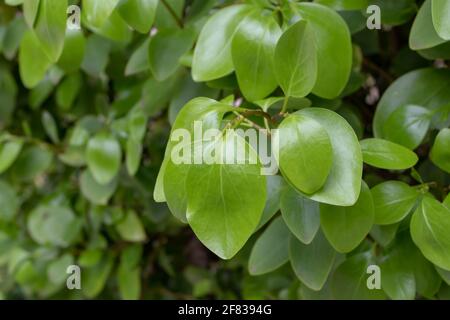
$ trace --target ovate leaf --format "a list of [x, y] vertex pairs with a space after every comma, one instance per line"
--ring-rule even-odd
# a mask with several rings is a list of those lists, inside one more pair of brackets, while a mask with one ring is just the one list
[[309, 197], [315, 201], [341, 206], [350, 206], [357, 202], [361, 188], [362, 166], [362, 158], [361, 149], [356, 134], [348, 123], [339, 115], [327, 109], [315, 108], [308, 108], [297, 112], [296, 114], [302, 115], [315, 120], [326, 130], [330, 138], [333, 149], [333, 164], [331, 170], [324, 187]]
[[127, 23], [130, 26], [136, 30], [141, 33], [145, 33], [149, 32], [151, 27], [153, 24], [158, 4], [158, 0], [120, 0], [117, 7], [119, 12], [121, 16]]
[[[256, 228], [260, 220], [266, 201], [266, 178], [260, 174], [261, 165], [257, 159], [257, 154], [241, 137], [231, 130], [230, 132], [212, 142], [201, 143], [203, 155], [208, 156], [214, 150], [216, 161], [212, 164], [190, 165], [186, 184], [187, 194], [187, 220], [198, 238], [212, 251], [223, 259], [231, 259], [242, 247]], [[236, 159], [246, 160], [245, 164], [240, 164]], [[231, 156], [231, 161], [225, 159], [230, 159], [230, 150], [235, 150]]]
[[405, 183], [400, 181], [385, 181], [371, 189], [375, 207], [375, 224], [388, 225], [393, 224], [402, 220], [409, 214], [414, 207], [420, 195], [418, 191]]
[[101, 132], [89, 140], [86, 151], [86, 156], [88, 167], [96, 181], [101, 184], [107, 184], [111, 182], [117, 174], [119, 170], [121, 162], [121, 149], [118, 141], [110, 134], [105, 132]]
[[56, 62], [59, 58], [63, 50], [64, 44], [67, 16], [66, 12], [68, 5], [68, 0], [40, 0], [39, 11], [35, 24], [34, 30], [41, 46], [51, 62]]
[[322, 125], [313, 119], [299, 114], [294, 114], [285, 119], [279, 126], [274, 139], [274, 146], [273, 148], [277, 150], [276, 155], [282, 173], [291, 184], [300, 191], [308, 194], [312, 194], [320, 189], [325, 183], [331, 170], [333, 159], [333, 148], [328, 133]]
[[433, 24], [437, 32], [440, 37], [446, 40], [450, 40], [450, 3], [445, 0], [432, 0], [432, 12]]
[[252, 250], [249, 260], [249, 272], [253, 275], [258, 275], [267, 273], [275, 270], [289, 261], [289, 246], [290, 234], [289, 230], [281, 217], [278, 217], [273, 221], [261, 235], [256, 242]]
[[364, 162], [372, 166], [379, 168], [393, 170], [404, 170], [413, 167], [418, 161], [418, 156], [410, 150], [400, 145], [383, 139], [372, 138], [360, 141], [364, 160]]
[[386, 139], [404, 146], [412, 150], [418, 147], [422, 142], [429, 129], [431, 122], [431, 114], [429, 110], [420, 106], [406, 105], [394, 111], [389, 117], [384, 127], [385, 137]]
[[303, 284], [316, 291], [322, 289], [330, 273], [336, 257], [336, 252], [329, 243], [321, 231], [318, 233], [314, 239], [310, 244], [306, 245], [294, 237], [291, 237], [290, 246], [290, 259], [293, 270]]
[[313, 30], [317, 53], [317, 80], [312, 91], [315, 94], [323, 98], [330, 99], [335, 98], [341, 94], [345, 87], [350, 76], [352, 61], [352, 47], [350, 35], [347, 25], [337, 12], [325, 6], [313, 3], [302, 2], [296, 5], [297, 11], [301, 18], [306, 20]]
[[168, 29], [160, 31], [151, 39], [149, 46], [149, 57], [148, 59], [150, 68], [155, 78], [159, 81], [163, 81], [170, 77], [175, 72], [179, 66], [179, 60], [183, 54], [185, 54], [192, 47], [196, 35], [194, 29], [190, 28], [185, 28], [183, 29]]
[[320, 209], [320, 217], [322, 229], [326, 237], [334, 248], [339, 252], [344, 253], [350, 252], [358, 246], [368, 234], [372, 227], [375, 215], [374, 210], [374, 206], [370, 190], [364, 181], [358, 201], [353, 206], [347, 207], [338, 207], [325, 204], [321, 204]]
[[276, 44], [281, 34], [281, 30], [274, 18], [270, 15], [266, 15], [265, 12], [256, 11], [246, 17], [239, 27], [233, 39], [231, 48], [232, 58], [240, 88], [244, 96], [251, 101], [255, 101], [264, 98], [269, 94], [278, 86], [273, 67], [273, 60]]
[[430, 157], [434, 164], [440, 168], [450, 174], [450, 128], [446, 128], [442, 129], [436, 137], [435, 141], [430, 154]]
[[286, 187], [283, 192], [281, 198], [281, 210], [283, 219], [290, 230], [302, 243], [307, 244], [312, 242], [320, 226], [320, 219], [319, 204], [301, 195], [293, 189], [289, 187]]
[[411, 222], [411, 234], [414, 242], [426, 258], [436, 265], [446, 270], [450, 270], [450, 234], [448, 231], [450, 227], [450, 210], [436, 200], [429, 197], [425, 197], [422, 202], [413, 215]]
[[227, 75], [234, 70], [231, 54], [231, 42], [239, 25], [250, 11], [251, 7], [244, 5], [233, 5], [220, 10], [208, 19], [199, 36], [194, 53], [192, 68], [192, 76], [195, 81], [207, 81], [217, 79]]
[[[38, 39], [32, 31], [27, 31], [24, 35], [20, 46], [19, 59], [19, 68], [21, 79], [25, 87], [30, 88], [28, 89], [35, 87], [44, 77], [47, 71], [51, 64], [49, 59], [40, 45]], [[37, 60], [40, 63], [36, 63]]]
[[299, 21], [287, 29], [279, 39], [275, 49], [274, 65], [276, 78], [286, 96], [302, 98], [309, 94], [313, 88], [317, 78], [317, 56], [313, 31], [311, 25], [304, 21]]

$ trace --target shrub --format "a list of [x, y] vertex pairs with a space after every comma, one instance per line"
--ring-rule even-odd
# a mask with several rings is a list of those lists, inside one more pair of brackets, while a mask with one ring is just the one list
[[[0, 298], [121, 298], [125, 299], [196, 298], [381, 299], [449, 298], [450, 290], [450, 73], [446, 60], [450, 59], [450, 6], [446, 0], [354, 0], [350, 1], [235, 0], [5, 0], [0, 6]], [[66, 282], [74, 265], [81, 268], [81, 290], [69, 290]], [[376, 21], [380, 8], [382, 29], [366, 27]]]

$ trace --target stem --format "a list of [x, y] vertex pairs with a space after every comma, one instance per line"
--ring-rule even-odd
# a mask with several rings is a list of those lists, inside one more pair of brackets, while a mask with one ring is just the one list
[[282, 109], [280, 113], [282, 115], [286, 114], [289, 100], [289, 96], [285, 96], [285, 98], [283, 104]]
[[388, 83], [392, 83], [394, 81], [394, 77], [385, 71], [369, 60], [365, 58], [364, 57], [363, 63], [364, 65], [370, 69], [371, 69], [376, 72], [385, 79]]
[[182, 28], [184, 27], [183, 21], [179, 18], [173, 8], [168, 4], [166, 0], [161, 0], [161, 1], [166, 8], [174, 19], [179, 27]]

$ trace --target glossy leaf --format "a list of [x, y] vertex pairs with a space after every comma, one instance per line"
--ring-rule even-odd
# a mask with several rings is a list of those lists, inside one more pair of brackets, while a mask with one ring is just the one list
[[[377, 107], [373, 123], [373, 128], [375, 137], [380, 138], [385, 138], [384, 126], [393, 112], [399, 108], [406, 105], [416, 105], [421, 106], [431, 111], [433, 111], [447, 104], [450, 98], [450, 71], [443, 69], [434, 69], [428, 68], [413, 71], [404, 75], [395, 81], [385, 92]], [[431, 128], [446, 126], [444, 122], [437, 113], [432, 119]]]
[[373, 138], [360, 141], [362, 150], [364, 162], [372, 166], [379, 168], [393, 170], [403, 170], [414, 166], [419, 161], [418, 157], [415, 153], [404, 147], [395, 143], [381, 139]]
[[280, 168], [285, 178], [298, 190], [307, 194], [312, 194], [322, 188], [329, 176], [333, 161], [333, 148], [328, 134], [321, 124], [313, 119], [299, 114], [295, 114], [285, 119], [279, 126], [274, 139], [274, 148], [278, 151], [276, 155]]
[[281, 30], [277, 23], [273, 17], [262, 12], [256, 11], [246, 17], [240, 25], [233, 38], [231, 46], [232, 61], [235, 68], [238, 81], [243, 94], [249, 101], [255, 101], [264, 98], [273, 91], [278, 85], [275, 76], [273, 64], [275, 49], [278, 40], [281, 35]]
[[320, 217], [322, 230], [330, 243], [338, 252], [345, 253], [350, 252], [358, 246], [369, 233], [373, 225], [375, 216], [373, 200], [370, 190], [367, 185], [363, 182], [361, 192], [358, 201], [352, 207], [340, 207], [323, 204], [320, 205]]
[[278, 41], [275, 50], [274, 65], [276, 78], [286, 96], [298, 97], [300, 98], [304, 97], [312, 91], [317, 78], [317, 56], [313, 31], [311, 25], [304, 21], [299, 21], [290, 27], [283, 34]]
[[[229, 259], [235, 255], [242, 247], [256, 228], [260, 220], [266, 202], [266, 180], [260, 171], [261, 167], [259, 162], [254, 162], [257, 156], [254, 150], [247, 146], [245, 141], [235, 133], [230, 133], [212, 143], [203, 143], [203, 156], [215, 149], [217, 159], [224, 164], [203, 164], [190, 166], [186, 184], [187, 194], [187, 220], [197, 236], [209, 249], [222, 258]], [[232, 155], [233, 164], [226, 164], [227, 153], [232, 148], [236, 148]], [[248, 164], [237, 164], [237, 159], [247, 159]], [[247, 155], [242, 153], [247, 147], [250, 151]], [[241, 205], [246, 202], [246, 207]], [[258, 193], [258, 197], [253, 196]]]
[[275, 270], [289, 261], [289, 246], [290, 234], [289, 230], [281, 217], [278, 217], [266, 228], [256, 242], [252, 250], [249, 260], [249, 272], [253, 275], [258, 275], [267, 273]]
[[170, 29], [159, 31], [151, 40], [149, 47], [149, 59], [148, 59], [150, 68], [155, 78], [159, 81], [163, 81], [170, 77], [175, 72], [179, 66], [179, 61], [182, 55], [192, 48], [196, 35], [195, 32], [192, 28], [186, 28], [181, 30], [176, 30]]
[[438, 201], [428, 197], [425, 197], [420, 205], [414, 213], [411, 222], [411, 233], [413, 241], [421, 251], [425, 257], [439, 267], [450, 271], [450, 236], [447, 229], [450, 227], [450, 210]]
[[316, 291], [320, 290], [324, 285], [331, 271], [336, 256], [336, 252], [328, 242], [322, 232], [319, 232], [310, 244], [306, 245], [301, 242], [295, 237], [291, 237], [289, 249], [291, 265], [297, 277], [301, 280], [303, 284]]
[[313, 108], [308, 108], [295, 113], [318, 121], [327, 132], [330, 138], [333, 149], [333, 163], [331, 171], [323, 188], [309, 197], [313, 200], [324, 203], [341, 206], [351, 206], [357, 201], [361, 187], [362, 163], [362, 159], [361, 150], [356, 135], [350, 125], [339, 115], [327, 109]]
[[386, 139], [404, 146], [412, 150], [418, 147], [424, 139], [429, 129], [431, 122], [431, 114], [428, 109], [419, 106], [407, 105], [396, 110], [390, 115], [384, 127], [385, 137]]
[[432, 0], [432, 12], [433, 24], [437, 32], [440, 37], [446, 40], [450, 40], [450, 2], [443, 0]]
[[280, 203], [282, 216], [285, 222], [292, 234], [305, 244], [308, 244], [312, 242], [320, 226], [320, 219], [319, 204], [309, 199], [304, 197], [291, 188], [286, 187], [282, 194]]
[[39, 11], [34, 27], [35, 33], [43, 50], [46, 54], [51, 62], [56, 62], [59, 58], [63, 50], [64, 44], [67, 16], [66, 12], [68, 5], [68, 0], [40, 0]]
[[419, 197], [419, 192], [403, 182], [397, 181], [386, 181], [376, 186], [371, 190], [375, 207], [375, 224], [388, 225], [393, 224], [402, 220], [409, 214], [414, 207]]
[[120, 0], [117, 6], [119, 12], [123, 19], [133, 28], [141, 33], [145, 33], [149, 32], [151, 27], [153, 24], [158, 4], [158, 0]]
[[200, 34], [195, 48], [192, 66], [192, 74], [194, 81], [207, 81], [220, 78], [230, 73], [234, 70], [231, 53], [231, 42], [240, 24], [250, 11], [251, 7], [244, 5], [234, 5], [220, 10], [208, 19]]
[[420, 9], [413, 24], [410, 35], [409, 42], [411, 49], [415, 50], [431, 48], [441, 44], [445, 42], [445, 39], [441, 38], [438, 34], [433, 24], [432, 11], [432, 6], [437, 6], [433, 3], [437, 0], [426, 0]]
[[[313, 3], [307, 3], [303, 2], [296, 5], [296, 11], [302, 19], [306, 20], [313, 30], [317, 53], [317, 80], [312, 91], [316, 95], [328, 99], [336, 98], [344, 89], [349, 79], [352, 63], [352, 50], [350, 33], [344, 20], [333, 10], [327, 7]], [[309, 63], [314, 63], [310, 60]]]
[[430, 157], [434, 164], [440, 168], [450, 174], [450, 129], [446, 128], [441, 130], [438, 135], [437, 135], [430, 154]]

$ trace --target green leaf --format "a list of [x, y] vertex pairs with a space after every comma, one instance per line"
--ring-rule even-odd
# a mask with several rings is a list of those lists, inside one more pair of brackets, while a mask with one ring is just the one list
[[33, 28], [36, 18], [37, 18], [40, 4], [40, 0], [23, 0], [23, 11], [25, 19], [27, 23], [30, 28]]
[[333, 148], [328, 134], [324, 127], [318, 122], [311, 118], [298, 114], [294, 114], [283, 120], [275, 134], [274, 139], [274, 149], [278, 151], [275, 155], [283, 175], [296, 189], [307, 194], [312, 194], [322, 188], [326, 181], [330, 173], [333, 161]]
[[420, 9], [412, 26], [409, 39], [409, 45], [411, 49], [416, 50], [432, 48], [445, 42], [445, 39], [442, 39], [438, 34], [433, 24], [432, 12], [432, 8], [433, 4], [436, 0], [426, 0]]
[[89, 298], [93, 298], [97, 296], [103, 289], [110, 274], [112, 270], [114, 260], [112, 254], [108, 252], [102, 258], [99, 263], [92, 267], [83, 270], [83, 274], [82, 289], [83, 294]]
[[83, 61], [84, 56], [86, 47], [86, 40], [84, 36], [82, 31], [74, 29], [67, 29], [65, 34], [64, 47], [60, 57], [57, 63], [57, 65], [67, 73], [71, 73], [77, 71], [80, 67]]
[[376, 186], [371, 190], [375, 207], [375, 223], [381, 225], [389, 225], [403, 220], [411, 211], [414, 207], [420, 195], [419, 192], [405, 183], [400, 181], [386, 181]]
[[58, 206], [39, 205], [29, 215], [27, 221], [27, 227], [29, 232], [34, 241], [41, 245], [47, 245], [61, 247], [68, 247], [76, 238], [81, 228], [81, 221], [73, 212], [70, 208]]
[[414, 300], [416, 293], [416, 281], [411, 262], [411, 253], [408, 247], [405, 243], [404, 237], [401, 237], [387, 254], [383, 258], [380, 268], [382, 276], [381, 279], [382, 288], [391, 299], [396, 300]]
[[72, 255], [68, 254], [65, 254], [60, 257], [54, 261], [50, 263], [47, 269], [47, 275], [49, 279], [53, 284], [60, 285], [64, 283], [66, 281], [67, 277], [67, 268], [74, 263], [74, 259]]
[[395, 110], [389, 117], [384, 127], [385, 137], [386, 139], [404, 146], [412, 150], [418, 147], [424, 139], [429, 129], [431, 122], [431, 114], [429, 110], [419, 106], [407, 105]]
[[320, 209], [320, 219], [323, 232], [330, 243], [338, 252], [345, 253], [350, 252], [358, 246], [369, 233], [373, 225], [375, 216], [373, 199], [370, 190], [364, 181], [361, 192], [358, 200], [355, 205], [348, 207], [340, 207], [321, 204]]
[[281, 198], [283, 190], [286, 185], [283, 178], [278, 175], [272, 176], [266, 176], [267, 184], [267, 199], [263, 213], [257, 229], [261, 228], [263, 226], [280, 210], [280, 206]]
[[360, 146], [356, 135], [351, 127], [342, 117], [330, 110], [318, 108], [308, 108], [294, 113], [316, 120], [327, 132], [330, 138], [333, 149], [333, 163], [331, 171], [325, 184], [321, 190], [308, 197], [315, 201], [341, 206], [350, 206], [356, 203], [361, 188], [362, 166], [362, 158]]
[[[26, 88], [30, 89], [36, 86], [44, 77], [51, 64], [51, 63], [47, 56], [41, 47], [37, 38], [32, 31], [27, 31], [24, 35], [20, 46], [19, 59], [19, 64], [20, 76], [23, 83]], [[36, 63], [37, 60], [40, 63]]]
[[117, 6], [119, 12], [121, 16], [127, 23], [131, 27], [141, 33], [148, 33], [150, 30], [153, 24], [158, 4], [158, 0], [120, 0]]
[[86, 156], [88, 167], [96, 181], [100, 184], [105, 185], [111, 182], [116, 176], [120, 168], [122, 155], [120, 145], [116, 139], [111, 134], [104, 132], [100, 132], [89, 140], [86, 151]]
[[[172, 151], [172, 148], [176, 145], [176, 141], [169, 141], [165, 152], [165, 156], [158, 175], [154, 192], [154, 197], [155, 201], [160, 202], [166, 201], [165, 189], [170, 193], [167, 200], [168, 205], [172, 212], [180, 219], [186, 221], [185, 214], [185, 200], [178, 190], [184, 190], [184, 185], [187, 173], [186, 172], [173, 175], [173, 180], [169, 177], [165, 178], [166, 167], [169, 162], [169, 157]], [[224, 113], [216, 109], [217, 104], [218, 105], [217, 101], [207, 98], [195, 98], [187, 103], [180, 111], [173, 125], [171, 134], [177, 129], [184, 128], [192, 131], [194, 127], [194, 121], [203, 121], [203, 129], [206, 130], [213, 128], [219, 128]], [[165, 180], [176, 184], [169, 188], [165, 188]], [[175, 207], [181, 208], [178, 210], [170, 206], [175, 203], [181, 203]], [[181, 196], [180, 201], [176, 200]], [[208, 119], [208, 121], [203, 120]]]
[[148, 52], [149, 45], [152, 38], [148, 37], [138, 46], [131, 56], [127, 63], [125, 70], [125, 76], [128, 76], [143, 72], [149, 69]]
[[135, 141], [135, 140], [131, 138], [127, 140], [126, 153], [126, 164], [128, 172], [131, 176], [134, 176], [138, 170], [141, 160], [143, 148], [141, 143], [139, 141]]
[[124, 219], [119, 222], [116, 226], [116, 228], [121, 237], [126, 241], [135, 242], [140, 242], [145, 241], [147, 237], [144, 228], [140, 219], [137, 214], [133, 210], [129, 210], [125, 215]]
[[350, 256], [336, 269], [332, 277], [331, 286], [334, 299], [345, 300], [375, 300], [384, 299], [384, 294], [382, 290], [370, 290], [367, 286], [367, 280], [371, 274], [366, 273], [369, 265], [373, 264], [372, 257], [368, 251]]
[[109, 55], [111, 48], [111, 43], [106, 39], [95, 34], [92, 34], [88, 39], [86, 44], [86, 48], [84, 58], [82, 64], [82, 69], [87, 73], [92, 76], [97, 77], [103, 72], [105, 68], [108, 63]]
[[[384, 131], [385, 124], [393, 112], [399, 108], [406, 105], [416, 105], [421, 106], [431, 111], [433, 111], [447, 104], [450, 99], [450, 70], [442, 69], [434, 69], [428, 68], [410, 72], [396, 80], [387, 90], [384, 94], [377, 107], [373, 123], [374, 134], [376, 138], [386, 138], [386, 134]], [[446, 120], [442, 121], [437, 113], [432, 119], [432, 128], [440, 128], [447, 127]]]
[[159, 81], [163, 81], [167, 79], [176, 72], [179, 66], [179, 61], [182, 55], [183, 55], [190, 50], [194, 42], [196, 34], [193, 28], [185, 28], [183, 29], [168, 29], [159, 31], [151, 40], [149, 46], [149, 57], [148, 59], [150, 68], [155, 78]]
[[16, 214], [19, 207], [20, 202], [15, 190], [8, 183], [4, 181], [0, 180], [0, 221], [11, 221]]
[[299, 240], [305, 244], [311, 243], [320, 227], [320, 219], [319, 204], [309, 199], [302, 196], [293, 189], [289, 187], [286, 187], [283, 192], [281, 198], [281, 211], [284, 221], [291, 231]]
[[[224, 259], [230, 259], [241, 249], [258, 225], [266, 202], [266, 179], [261, 174], [261, 165], [254, 150], [238, 135], [231, 130], [226, 136], [219, 137], [213, 142], [202, 142], [195, 147], [202, 148], [204, 157], [214, 151], [217, 161], [213, 164], [190, 165], [186, 182], [187, 196], [187, 220], [200, 241], [218, 256]], [[228, 154], [232, 161], [226, 160], [228, 150], [234, 150], [232, 155]], [[246, 159], [245, 164], [240, 164], [236, 159]]]
[[371, 231], [370, 230], [370, 234], [372, 237], [377, 243], [383, 247], [385, 247], [389, 246], [394, 239], [396, 235], [397, 231], [399, 227], [399, 223], [395, 223], [397, 224], [383, 225], [374, 225]]
[[233, 5], [220, 10], [208, 19], [199, 36], [195, 50], [192, 65], [192, 74], [194, 81], [207, 81], [217, 79], [227, 75], [234, 70], [231, 54], [231, 43], [234, 36], [239, 25], [250, 11], [251, 7], [246, 5]]
[[445, 128], [440, 131], [438, 135], [437, 135], [430, 154], [430, 157], [433, 163], [441, 169], [449, 173], [450, 173], [450, 128]]
[[281, 217], [278, 217], [266, 228], [256, 242], [251, 252], [248, 269], [251, 275], [259, 275], [271, 272], [277, 269], [289, 261], [289, 244], [290, 234], [289, 230]]
[[51, 62], [57, 62], [63, 50], [64, 44], [65, 34], [67, 19], [67, 14], [68, 0], [40, 0], [39, 11], [38, 16], [35, 22], [34, 30], [36, 35], [43, 50], [46, 54]]
[[[317, 53], [317, 80], [312, 91], [317, 96], [328, 99], [333, 99], [340, 95], [344, 89], [349, 79], [352, 65], [352, 47], [350, 33], [344, 20], [333, 10], [327, 7], [313, 3], [302, 3], [295, 5], [296, 11], [302, 19], [306, 20], [313, 30]], [[314, 63], [310, 60], [309, 63]]]
[[83, 196], [87, 198], [91, 203], [101, 205], [106, 205], [111, 197], [114, 193], [117, 187], [118, 179], [114, 179], [106, 185], [102, 185], [97, 182], [93, 177], [89, 170], [85, 170], [80, 177], [80, 188]]
[[409, 149], [397, 144], [386, 140], [373, 138], [363, 140], [360, 142], [363, 155], [364, 162], [372, 166], [383, 169], [396, 170], [403, 170], [415, 166], [419, 159], [417, 155]]
[[232, 58], [240, 88], [247, 100], [254, 101], [262, 99], [272, 92], [278, 86], [274, 71], [273, 62], [276, 44], [281, 34], [281, 30], [273, 16], [267, 15], [261, 11], [256, 11], [246, 17], [240, 25], [232, 41], [231, 48]]
[[289, 248], [291, 265], [295, 273], [302, 283], [314, 290], [317, 291], [321, 290], [328, 278], [335, 260], [336, 252], [329, 243], [321, 231], [319, 231], [314, 239], [310, 244], [306, 245], [293, 236], [292, 235]]
[[20, 181], [30, 181], [34, 179], [38, 176], [43, 173], [50, 168], [53, 160], [53, 154], [49, 150], [42, 148], [38, 146], [31, 146], [24, 149], [20, 154], [15, 162], [11, 168], [11, 175]]
[[369, 1], [367, 0], [315, 0], [315, 2], [324, 5], [331, 7], [336, 10], [360, 10], [365, 9], [368, 7]]
[[287, 29], [279, 39], [275, 49], [274, 63], [276, 79], [283, 90], [285, 95], [300, 98], [304, 97], [311, 92], [316, 82], [317, 76], [317, 56], [313, 31], [311, 25], [305, 21], [299, 21]]
[[82, 78], [79, 72], [68, 75], [60, 84], [56, 92], [56, 101], [58, 105], [61, 110], [66, 111], [70, 110], [74, 102], [78, 95], [82, 85]]
[[117, 277], [118, 277], [119, 291], [122, 299], [127, 300], [135, 300], [139, 299], [141, 290], [141, 268], [136, 268], [132, 270], [125, 269], [120, 263], [118, 270]]
[[433, 24], [437, 32], [440, 37], [446, 40], [450, 40], [450, 3], [445, 0], [432, 0], [432, 16]]
[[411, 220], [411, 235], [414, 242], [426, 258], [436, 265], [446, 270], [450, 270], [450, 235], [448, 231], [450, 227], [450, 210], [436, 200], [429, 197], [425, 197], [420, 205], [414, 213]]
[[17, 158], [19, 154], [22, 149], [23, 143], [20, 139], [11, 139], [13, 140], [8, 140], [1, 143], [0, 144], [0, 174], [6, 171], [14, 162]]
[[143, 108], [141, 108], [139, 104], [129, 112], [128, 117], [128, 130], [130, 134], [131, 139], [135, 140], [136, 141], [140, 141], [144, 138], [147, 128], [147, 117], [144, 112]]
[[54, 143], [59, 143], [59, 139], [58, 130], [55, 119], [53, 117], [48, 111], [44, 111], [42, 114], [42, 124], [47, 134]]
[[113, 12], [119, 0], [106, 0], [98, 1], [86, 0], [82, 0], [82, 18], [83, 22], [87, 24], [91, 27], [96, 29], [100, 29], [107, 21], [110, 16]]

